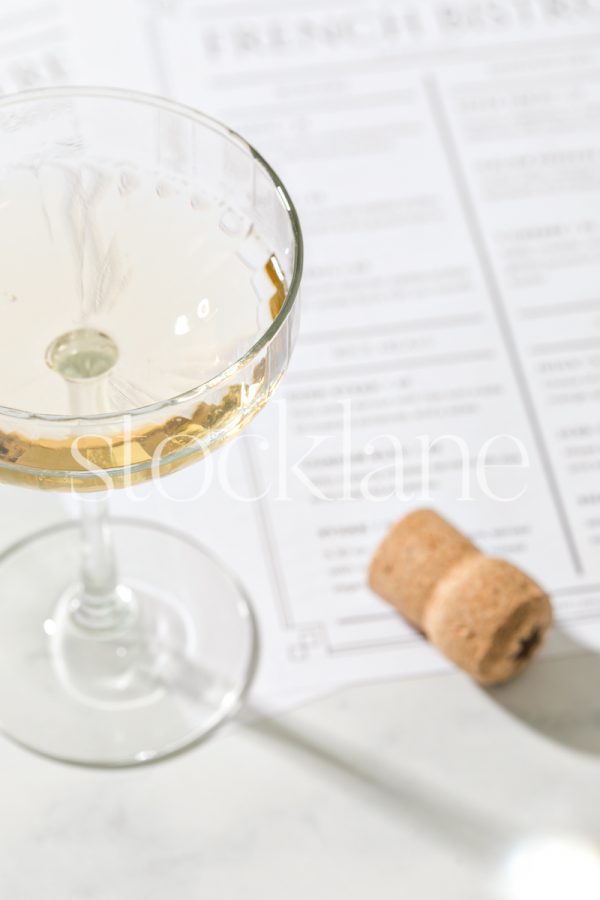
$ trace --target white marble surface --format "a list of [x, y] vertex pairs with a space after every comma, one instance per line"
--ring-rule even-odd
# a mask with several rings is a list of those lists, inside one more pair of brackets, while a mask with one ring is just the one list
[[[600, 839], [600, 657], [573, 647], [570, 657], [541, 660], [512, 685], [492, 691], [481, 690], [460, 674], [353, 688], [269, 722], [237, 727], [178, 757], [146, 768], [109, 772], [70, 767], [46, 761], [0, 738], [0, 897], [63, 900], [192, 900], [343, 898], [482, 900], [494, 897], [506, 854], [525, 837], [550, 832]], [[1, 542], [61, 516], [60, 502], [23, 491], [17, 498], [2, 490]]]
[[[597, 688], [598, 662], [569, 659], [542, 662], [510, 690], [494, 697], [476, 688], [460, 675], [355, 688], [268, 723], [236, 729], [174, 759], [142, 769], [111, 772], [78, 769], [48, 762], [1, 740], [0, 878], [3, 897], [114, 900], [163, 900], [167, 898], [366, 898], [439, 898], [481, 900], [491, 896], [504, 853], [524, 834], [548, 830], [600, 837], [599, 704], [591, 690], [582, 695], [594, 708], [564, 709], [559, 701], [560, 685], [593, 679]], [[526, 704], [543, 686], [554, 698], [537, 724], [555, 733], [552, 739], [505, 710], [504, 701]], [[592, 752], [582, 753], [571, 745], [584, 743]]]

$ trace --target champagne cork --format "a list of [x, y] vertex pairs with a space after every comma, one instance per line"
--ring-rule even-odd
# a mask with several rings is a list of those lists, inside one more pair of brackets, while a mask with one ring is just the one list
[[521, 570], [504, 560], [489, 557], [481, 553], [474, 544], [434, 511], [425, 509], [412, 512], [393, 526], [377, 549], [370, 565], [369, 582], [371, 588], [394, 607], [448, 658], [482, 684], [501, 683], [513, 677], [524, 668], [539, 649], [552, 620], [550, 600], [545, 591]]

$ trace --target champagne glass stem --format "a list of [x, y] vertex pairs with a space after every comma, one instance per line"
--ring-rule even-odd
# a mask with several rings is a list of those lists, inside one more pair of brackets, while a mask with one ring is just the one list
[[78, 624], [95, 629], [111, 629], [120, 624], [127, 613], [130, 604], [126, 589], [119, 585], [115, 555], [109, 519], [107, 495], [80, 498], [80, 519], [82, 546], [81, 577], [81, 588], [73, 608], [73, 614]]
[[[116, 560], [109, 521], [107, 493], [80, 498], [80, 518], [82, 551], [81, 570], [81, 583], [72, 605], [72, 615], [77, 624], [89, 629], [104, 631], [122, 627], [130, 615], [132, 607], [131, 592], [119, 583]], [[74, 416], [85, 416], [101, 412], [106, 406], [107, 378], [118, 357], [116, 345], [107, 335], [93, 329], [83, 328], [61, 335], [47, 350], [47, 363], [62, 375], [68, 387], [70, 408]]]

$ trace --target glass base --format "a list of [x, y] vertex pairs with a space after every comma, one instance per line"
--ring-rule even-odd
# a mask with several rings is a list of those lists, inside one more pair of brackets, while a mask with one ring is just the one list
[[158, 525], [118, 518], [111, 522], [120, 579], [118, 590], [126, 613], [112, 628], [99, 630], [83, 626], [74, 613], [80, 593], [81, 541], [79, 523], [69, 522], [42, 531], [9, 548], [0, 558], [0, 727], [13, 739], [39, 753], [67, 762], [99, 766], [135, 765], [170, 755], [205, 737], [237, 709], [253, 675], [257, 646], [255, 624], [249, 600], [232, 575], [195, 541]]

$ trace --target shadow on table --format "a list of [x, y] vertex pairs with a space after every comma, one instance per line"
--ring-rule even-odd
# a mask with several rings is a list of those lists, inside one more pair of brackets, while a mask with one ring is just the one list
[[[253, 727], [266, 738], [283, 743], [300, 755], [319, 760], [333, 775], [353, 781], [356, 786], [376, 795], [395, 812], [399, 809], [445, 843], [470, 851], [471, 856], [490, 871], [523, 836], [515, 827], [486, 810], [471, 807], [445, 787], [433, 786], [361, 753], [356, 747], [349, 749], [339, 745], [329, 736], [307, 733], [279, 719], [260, 719]], [[561, 655], [547, 657], [533, 665], [512, 682], [499, 687], [485, 689], [486, 695], [510, 714], [555, 742], [591, 754], [600, 755], [600, 654], [578, 643], [562, 631], [554, 629], [551, 647]]]
[[509, 823], [467, 803], [462, 796], [455, 795], [444, 785], [433, 785], [362, 751], [356, 746], [343, 746], [331, 735], [320, 734], [291, 725], [280, 719], [264, 718], [253, 724], [254, 731], [270, 741], [276, 741], [301, 758], [319, 762], [329, 772], [332, 779], [340, 779], [344, 785], [351, 783], [354, 789], [376, 797], [380, 807], [387, 808], [394, 817], [400, 812], [403, 816], [423, 829], [441, 845], [465, 852], [479, 869], [493, 874], [513, 842], [515, 831]]
[[600, 755], [600, 653], [577, 642], [560, 629], [555, 629], [552, 635], [552, 648], [560, 652], [560, 656], [550, 657], [533, 664], [515, 680], [504, 685], [486, 689], [487, 695], [514, 717], [519, 719], [531, 728], [559, 744], [593, 755]]

